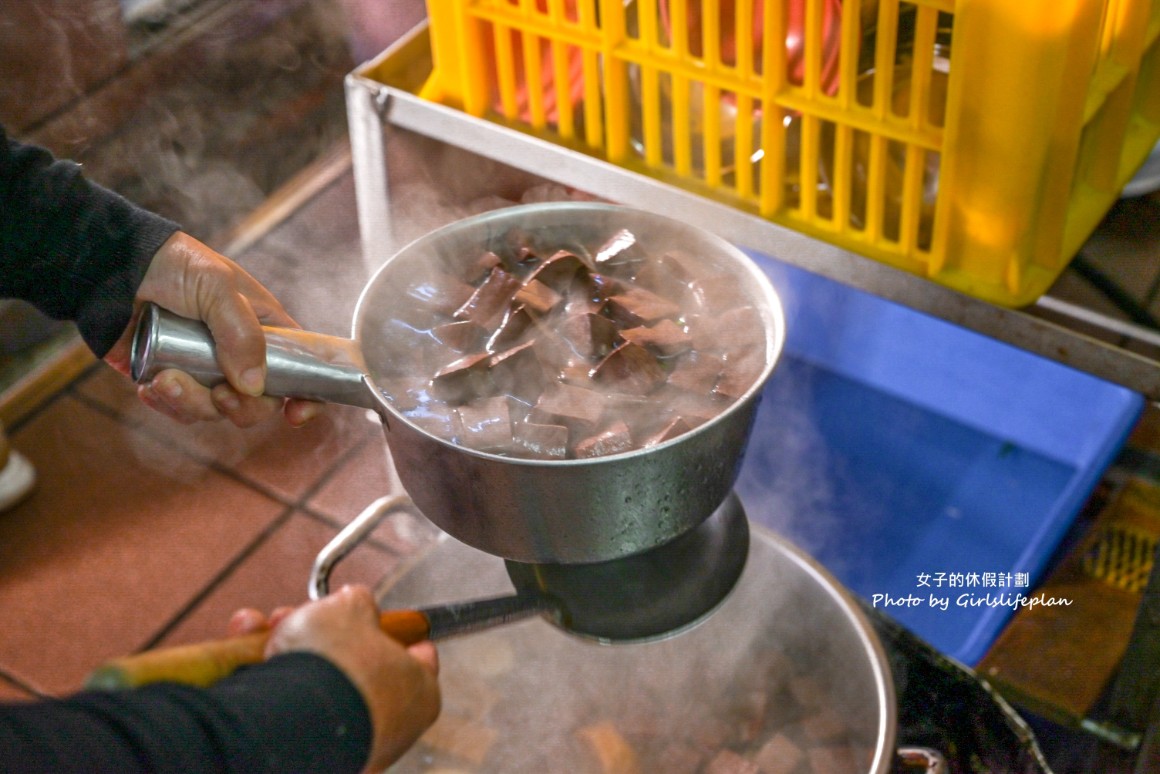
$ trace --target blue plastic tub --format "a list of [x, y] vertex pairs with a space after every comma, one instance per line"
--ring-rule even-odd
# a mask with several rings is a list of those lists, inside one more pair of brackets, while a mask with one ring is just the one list
[[979, 662], [1023, 598], [1031, 596], [1051, 556], [1139, 416], [1145, 402], [1139, 394], [958, 327], [755, 254], [777, 288], [786, 307], [788, 334], [785, 356], [768, 382], [737, 487], [751, 519], [784, 535], [823, 563], [840, 581], [944, 653], [972, 667]]

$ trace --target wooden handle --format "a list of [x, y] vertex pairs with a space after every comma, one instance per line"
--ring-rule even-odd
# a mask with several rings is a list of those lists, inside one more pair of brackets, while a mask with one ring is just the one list
[[[269, 632], [259, 632], [243, 636], [154, 650], [110, 660], [93, 671], [85, 682], [85, 688], [111, 690], [137, 687], [156, 682], [175, 682], [193, 686], [206, 687], [231, 674], [242, 666], [264, 661]], [[380, 626], [384, 633], [405, 645], [411, 645], [429, 638], [429, 624], [423, 612], [413, 610], [383, 611], [380, 615]]]
[[430, 635], [430, 624], [428, 618], [423, 612], [416, 610], [389, 610], [380, 613], [380, 627], [384, 633], [405, 646], [409, 646], [428, 639]]
[[167, 681], [202, 687], [210, 685], [232, 673], [241, 666], [260, 662], [263, 658], [268, 637], [267, 631], [244, 636], [149, 651], [111, 660], [96, 669], [87, 679], [85, 687], [95, 689], [130, 688], [156, 682]]

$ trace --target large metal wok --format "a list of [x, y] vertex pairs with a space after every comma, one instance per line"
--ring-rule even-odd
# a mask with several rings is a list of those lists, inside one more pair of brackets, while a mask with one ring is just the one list
[[[629, 556], [663, 545], [701, 523], [725, 500], [735, 481], [762, 387], [777, 362], [784, 340], [784, 318], [779, 298], [763, 273], [739, 250], [713, 234], [669, 218], [613, 205], [569, 202], [512, 207], [459, 221], [414, 241], [389, 259], [367, 284], [356, 307], [351, 341], [300, 331], [268, 329], [268, 390], [271, 394], [307, 397], [371, 407], [380, 415], [399, 478], [419, 509], [434, 523], [468, 545], [511, 560], [532, 563], [593, 563]], [[754, 383], [731, 405], [714, 418], [673, 439], [644, 449], [586, 459], [528, 460], [472, 450], [438, 437], [406, 417], [381, 389], [398, 372], [387, 344], [387, 333], [409, 314], [408, 286], [434, 261], [471, 262], [516, 227], [533, 238], [577, 250], [590, 250], [616, 231], [627, 228], [650, 253], [678, 249], [697, 257], [708, 273], [735, 278], [738, 305], [754, 308], [764, 329], [765, 362]], [[152, 307], [144, 314], [133, 348], [133, 377], [146, 381], [164, 367], [180, 367], [208, 384], [221, 380], [210, 337], [204, 327]]]
[[[537, 618], [440, 643], [444, 710], [440, 720], [392, 770], [401, 774], [432, 771], [511, 772], [541, 771], [622, 772], [751, 771], [758, 763], [774, 771], [812, 771], [830, 774], [883, 774], [901, 770], [946, 774], [945, 760], [933, 750], [897, 747], [897, 706], [889, 661], [872, 627], [836, 580], [803, 553], [763, 528], [754, 528], [743, 573], [731, 593], [711, 615], [679, 636], [628, 646], [600, 647]], [[499, 593], [511, 586], [504, 562], [444, 538], [401, 567], [384, 585], [383, 606], [410, 606], [458, 599], [466, 593]]]

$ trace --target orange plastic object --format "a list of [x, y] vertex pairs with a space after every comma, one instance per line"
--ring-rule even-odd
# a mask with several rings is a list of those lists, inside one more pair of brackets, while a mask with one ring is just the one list
[[434, 71], [421, 95], [656, 177], [993, 303], [1019, 307], [1036, 300], [1060, 274], [1160, 138], [1160, 0], [644, 0], [428, 0]]

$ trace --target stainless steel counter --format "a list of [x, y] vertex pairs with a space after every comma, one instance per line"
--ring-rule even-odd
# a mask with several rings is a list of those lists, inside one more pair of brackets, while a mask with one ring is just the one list
[[742, 247], [761, 251], [788, 263], [1133, 389], [1153, 400], [1160, 400], [1160, 333], [1109, 312], [1107, 306], [1053, 291], [1027, 309], [1009, 309], [990, 304], [775, 224], [722, 203], [575, 149], [420, 98], [417, 91], [431, 70], [431, 56], [425, 26], [419, 26], [376, 59], [348, 76], [346, 83], [361, 231], [369, 263], [377, 264], [405, 235], [392, 194], [392, 155], [387, 145], [398, 129], [576, 189], [598, 193], [603, 198], [676, 217], [718, 233]]

